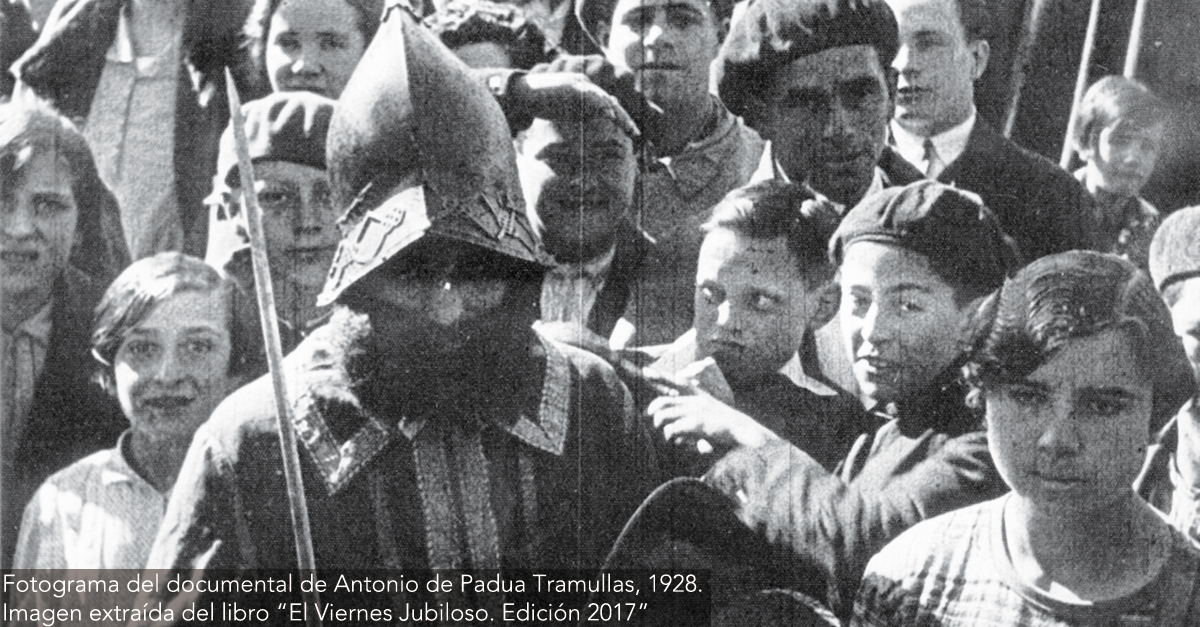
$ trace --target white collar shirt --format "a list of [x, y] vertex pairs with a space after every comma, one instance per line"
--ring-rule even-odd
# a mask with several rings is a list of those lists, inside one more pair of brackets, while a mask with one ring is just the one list
[[891, 122], [892, 137], [895, 148], [904, 159], [916, 167], [922, 172], [929, 173], [929, 165], [924, 144], [927, 139], [931, 140], [939, 163], [935, 168], [934, 174], [928, 178], [936, 179], [938, 174], [955, 161], [965, 150], [977, 118], [976, 111], [973, 106], [970, 115], [961, 123], [939, 134], [929, 138], [911, 133], [903, 128], [895, 121]]

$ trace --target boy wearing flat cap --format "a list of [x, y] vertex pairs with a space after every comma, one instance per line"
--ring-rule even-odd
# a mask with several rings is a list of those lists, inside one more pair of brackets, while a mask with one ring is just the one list
[[772, 177], [806, 183], [841, 206], [842, 214], [869, 194], [890, 186], [920, 180], [920, 174], [887, 148], [888, 122], [892, 114], [895, 72], [889, 67], [899, 48], [896, 19], [883, 0], [764, 0], [752, 3], [727, 37], [715, 65], [720, 94], [733, 112], [744, 117], [770, 144], [754, 180]]
[[998, 496], [1006, 489], [990, 460], [982, 421], [965, 404], [965, 391], [957, 376], [963, 362], [968, 320], [976, 302], [1001, 285], [1007, 274], [1019, 266], [1015, 250], [979, 197], [929, 180], [872, 195], [847, 215], [830, 242], [831, 259], [839, 266], [842, 294], [839, 314], [843, 336], [860, 389], [887, 423], [873, 435], [860, 438], [837, 474], [828, 472], [808, 454], [784, 442], [731, 452], [706, 475], [707, 482], [740, 501], [739, 516], [751, 529], [762, 529], [770, 543], [791, 553], [797, 568], [815, 573], [809, 580], [780, 582], [827, 601], [838, 614], [847, 614], [867, 560], [901, 531], [932, 515]]
[[[1143, 497], [1163, 511], [1169, 512], [1171, 523], [1200, 544], [1200, 465], [1200, 384], [1192, 392], [1191, 398], [1158, 435], [1156, 443], [1151, 446], [1150, 459], [1137, 484]], [[1200, 207], [1189, 207], [1174, 212], [1163, 221], [1154, 235], [1149, 251], [1150, 273], [1156, 287], [1169, 308], [1176, 334], [1181, 340], [1195, 376], [1200, 380], [1200, 243]]]
[[[335, 206], [346, 208], [345, 230], [318, 305], [335, 305], [331, 321], [307, 337], [284, 362], [290, 381], [316, 563], [324, 578], [354, 569], [379, 571], [584, 568], [599, 566], [621, 526], [648, 491], [654, 458], [647, 434], [632, 414], [630, 396], [609, 366], [588, 353], [544, 341], [534, 333], [543, 274], [550, 263], [525, 216], [508, 127], [490, 95], [463, 72], [461, 63], [404, 10], [389, 10], [331, 120], [327, 150]], [[148, 565], [218, 578], [220, 569], [295, 568], [293, 536], [287, 531], [288, 509], [268, 380], [264, 378], [231, 395], [196, 436]], [[422, 591], [385, 596], [396, 619], [425, 603], [485, 609], [498, 617], [497, 595], [475, 597], [465, 590], [436, 595]]]

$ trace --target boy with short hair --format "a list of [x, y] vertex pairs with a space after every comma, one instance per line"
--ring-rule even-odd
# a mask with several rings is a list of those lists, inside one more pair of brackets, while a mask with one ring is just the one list
[[705, 224], [696, 280], [694, 328], [670, 346], [655, 365], [656, 370], [673, 373], [702, 371], [704, 359], [714, 360], [716, 368], [698, 376], [701, 381], [693, 394], [658, 396], [646, 410], [666, 440], [678, 443], [703, 439], [723, 450], [733, 446], [755, 447], [783, 438], [812, 455], [824, 468], [832, 471], [861, 433], [872, 431], [879, 424], [863, 411], [857, 400], [804, 374], [796, 349], [810, 330], [822, 326], [836, 314], [838, 298], [834, 269], [824, 254], [825, 234], [832, 230], [815, 208], [813, 194], [801, 185], [771, 180], [735, 190], [714, 208], [712, 218]]
[[1148, 252], [1151, 240], [1161, 220], [1158, 210], [1139, 195], [1152, 174], [1160, 153], [1165, 131], [1165, 114], [1163, 102], [1139, 81], [1119, 76], [1109, 76], [1099, 80], [1089, 88], [1081, 104], [1072, 141], [1078, 154], [1087, 164], [1074, 174], [1095, 199], [1097, 213], [1092, 235], [1094, 248], [1103, 252], [1111, 252], [1128, 259], [1144, 270], [1148, 270]]

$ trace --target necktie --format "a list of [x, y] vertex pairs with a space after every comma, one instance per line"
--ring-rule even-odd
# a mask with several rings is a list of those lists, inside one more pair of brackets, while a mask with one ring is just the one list
[[924, 173], [926, 178], [935, 180], [944, 168], [944, 165], [939, 157], [935, 146], [931, 138], [926, 138], [923, 144], [924, 152], [923, 160], [925, 164]]

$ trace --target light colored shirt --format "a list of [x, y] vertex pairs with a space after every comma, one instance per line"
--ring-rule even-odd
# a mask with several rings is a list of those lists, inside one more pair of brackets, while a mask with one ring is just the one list
[[2, 335], [3, 349], [0, 353], [3, 357], [3, 388], [0, 392], [3, 396], [3, 420], [0, 424], [3, 429], [3, 459], [10, 460], [14, 458], [16, 446], [23, 436], [36, 385], [44, 366], [52, 327], [52, 303], [47, 303], [39, 312], [23, 321], [11, 331], [4, 330]]
[[579, 322], [584, 327], [600, 292], [604, 286], [615, 255], [615, 244], [607, 253], [593, 260], [580, 263], [561, 264], [547, 271], [544, 277], [540, 304], [541, 318], [542, 322]]
[[13, 564], [15, 568], [58, 569], [140, 569], [144, 567], [165, 511], [168, 496], [159, 492], [131, 468], [125, 455], [128, 430], [120, 439], [116, 448], [96, 452], [51, 476], [38, 490], [25, 509]]
[[[906, 130], [895, 121], [891, 121], [892, 138], [896, 149], [904, 159], [926, 174], [927, 178], [934, 179], [948, 166], [956, 160], [965, 150], [977, 118], [975, 110], [973, 106], [970, 116], [960, 124], [932, 137], [927, 137], [914, 134]], [[931, 172], [925, 145], [927, 139], [932, 141], [937, 160]]]
[[910, 625], [936, 625], [942, 627], [971, 627], [991, 625], [1011, 627], [1162, 626], [1196, 625], [1200, 617], [1200, 596], [1191, 590], [1200, 570], [1200, 554], [1181, 534], [1171, 531], [1169, 558], [1146, 586], [1124, 597], [1094, 602], [1071, 602], [1054, 596], [1024, 580], [1013, 565], [1005, 539], [1003, 509], [1008, 496], [957, 510], [920, 523], [895, 539], [870, 561], [859, 592], [851, 627], [880, 627]]
[[183, 241], [182, 224], [176, 197], [174, 175], [174, 133], [177, 85], [179, 79], [184, 3], [160, 0], [127, 0], [120, 13], [116, 36], [107, 56], [83, 132], [93, 151], [100, 176], [112, 189], [120, 208], [122, 225], [133, 260], [167, 250], [180, 250]]

